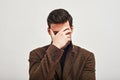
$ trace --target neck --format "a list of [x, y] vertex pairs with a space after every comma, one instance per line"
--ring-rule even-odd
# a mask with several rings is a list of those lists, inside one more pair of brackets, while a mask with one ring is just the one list
[[65, 49], [64, 50], [68, 48], [72, 47], [72, 41], [70, 41], [61, 49]]

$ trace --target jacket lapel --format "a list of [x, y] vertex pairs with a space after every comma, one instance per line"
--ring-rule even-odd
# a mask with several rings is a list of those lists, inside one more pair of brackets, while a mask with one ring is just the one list
[[61, 74], [62, 76], [61, 71], [61, 67], [60, 63], [58, 63], [56, 68], [56, 72], [57, 74], [60, 79], [61, 80]]

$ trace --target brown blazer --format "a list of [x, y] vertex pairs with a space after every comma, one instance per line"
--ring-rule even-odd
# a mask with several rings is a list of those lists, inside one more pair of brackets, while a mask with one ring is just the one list
[[[29, 80], [55, 80], [54, 77], [55, 73], [57, 73], [60, 78], [61, 78], [62, 75], [63, 75], [63, 79], [64, 80], [95, 80], [95, 61], [94, 54], [84, 49], [74, 45], [72, 49], [67, 52], [69, 52], [66, 57], [63, 73], [64, 74], [62, 74], [61, 73], [61, 67], [59, 61], [64, 51], [61, 49], [59, 49], [53, 45], [49, 45], [47, 46], [43, 46], [45, 47], [38, 48], [30, 52], [29, 61], [30, 62], [29, 75], [30, 76]], [[59, 79], [61, 80], [62, 80], [62, 79]]]

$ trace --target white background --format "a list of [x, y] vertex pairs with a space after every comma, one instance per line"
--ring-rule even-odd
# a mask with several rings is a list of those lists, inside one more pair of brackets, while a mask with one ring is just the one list
[[73, 17], [74, 21], [73, 26], [74, 24], [74, 31], [72, 41], [73, 39], [73, 43], [88, 50], [93, 52], [95, 54], [96, 62], [96, 74], [97, 80], [120, 80], [120, 48], [120, 1], [118, 0], [42, 0], [0, 0], [0, 80], [28, 80], [29, 76], [28, 74], [29, 64], [28, 60], [29, 56], [29, 52], [34, 49], [45, 45], [50, 44], [50, 38], [47, 32], [47, 24], [46, 19], [50, 11], [57, 8], [63, 8], [69, 11], [69, 12]]

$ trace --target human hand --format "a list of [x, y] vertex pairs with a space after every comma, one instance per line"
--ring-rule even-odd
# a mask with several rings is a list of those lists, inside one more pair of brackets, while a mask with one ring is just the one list
[[71, 37], [71, 29], [69, 27], [65, 27], [62, 29], [55, 35], [53, 31], [51, 30], [53, 29], [50, 29], [50, 33], [52, 40], [52, 44], [60, 49], [64, 47], [67, 43], [68, 42], [70, 41]]

